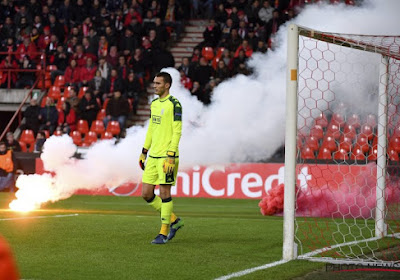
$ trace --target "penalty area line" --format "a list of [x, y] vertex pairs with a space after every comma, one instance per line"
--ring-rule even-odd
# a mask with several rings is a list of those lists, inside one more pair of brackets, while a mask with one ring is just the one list
[[34, 219], [51, 218], [57, 218], [72, 217], [80, 215], [78, 214], [66, 214], [64, 215], [58, 215], [40, 216], [30, 216], [26, 217], [8, 218], [4, 218], [0, 219], [0, 221], [20, 220], [27, 219]]
[[279, 261], [278, 261], [255, 267], [240, 271], [227, 275], [216, 278], [215, 280], [225, 280], [237, 277], [239, 277], [252, 273], [256, 271], [265, 269], [280, 265], [286, 263], [290, 261], [285, 260], [281, 260]]

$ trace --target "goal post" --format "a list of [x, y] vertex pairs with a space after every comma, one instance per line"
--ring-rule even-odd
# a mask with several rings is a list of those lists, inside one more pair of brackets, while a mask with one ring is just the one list
[[[288, 28], [287, 53], [285, 152], [283, 250], [283, 260], [301, 259], [337, 263], [388, 263], [397, 265], [400, 258], [400, 49], [400, 36], [353, 35], [322, 32], [291, 24]], [[298, 180], [304, 167], [308, 170], [308, 180]]]

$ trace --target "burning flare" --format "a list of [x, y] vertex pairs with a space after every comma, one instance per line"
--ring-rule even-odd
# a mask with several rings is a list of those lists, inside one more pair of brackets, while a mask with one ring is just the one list
[[36, 175], [22, 175], [18, 177], [16, 184], [19, 189], [16, 193], [17, 199], [13, 200], [9, 205], [10, 209], [15, 211], [26, 212], [32, 211], [40, 208], [42, 204], [48, 201], [54, 201], [58, 196], [55, 190], [54, 185], [54, 180], [50, 174], [46, 174], [40, 175], [34, 174]]

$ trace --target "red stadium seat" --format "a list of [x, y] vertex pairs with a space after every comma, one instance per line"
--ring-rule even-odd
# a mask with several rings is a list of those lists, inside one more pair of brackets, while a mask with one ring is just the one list
[[214, 51], [212, 47], [203, 47], [202, 52], [202, 56], [209, 61], [213, 59], [214, 57]]
[[329, 136], [333, 137], [335, 139], [339, 139], [341, 134], [339, 125], [338, 125], [335, 123], [330, 123], [328, 126], [327, 132], [326, 135]]
[[389, 160], [392, 161], [399, 161], [399, 157], [398, 152], [394, 151], [396, 150], [390, 149], [389, 150], [388, 154], [389, 156]]
[[94, 132], [99, 135], [101, 135], [105, 130], [104, 124], [103, 121], [99, 120], [95, 120], [94, 122], [93, 120], [91, 127], [90, 126], [90, 131]]
[[53, 71], [58, 70], [57, 65], [47, 65], [46, 70], [47, 71]]
[[110, 132], [106, 131], [102, 133], [101, 138], [102, 140], [107, 139], [111, 139], [113, 138], [113, 134]]
[[110, 98], [106, 98], [103, 104], [103, 109], [106, 109], [107, 107], [107, 105], [110, 100]]
[[346, 125], [345, 123], [343, 134], [347, 137], [351, 139], [354, 139], [356, 137], [357, 133], [355, 127], [352, 125], [347, 123]]
[[215, 71], [217, 69], [218, 63], [220, 59], [219, 57], [214, 57], [214, 59], [212, 61], [211, 65], [214, 69]]
[[358, 161], [362, 160], [361, 161], [366, 159], [365, 155], [359, 146], [355, 145], [353, 149], [352, 150], [351, 154], [350, 159], [355, 160], [360, 160]]
[[311, 136], [306, 139], [305, 146], [309, 147], [311, 149], [314, 151], [319, 149], [319, 146], [318, 139], [317, 139], [314, 137]]
[[58, 110], [62, 110], [62, 106], [64, 102], [65, 104], [66, 98], [64, 97], [60, 97], [62, 98], [58, 99], [56, 106], [56, 107]]
[[337, 112], [333, 114], [331, 120], [330, 124], [334, 124], [340, 127], [344, 125], [344, 116], [340, 113]]
[[107, 130], [106, 131], [111, 133], [115, 136], [120, 134], [120, 126], [118, 121], [110, 121], [107, 126]]
[[78, 120], [77, 125], [77, 131], [83, 134], [87, 134], [89, 130], [88, 123], [86, 120], [80, 119], [82, 120]]
[[394, 150], [398, 153], [400, 152], [400, 137], [391, 137], [389, 141], [389, 148], [390, 148]]
[[24, 142], [25, 144], [32, 145], [35, 141], [34, 132], [31, 130], [26, 129], [28, 130], [23, 130], [20, 139], [20, 141]]
[[373, 141], [373, 143], [370, 149], [368, 157], [368, 160], [377, 160], [377, 137], [375, 137]]
[[331, 152], [335, 151], [337, 149], [336, 144], [336, 143], [333, 137], [330, 136], [326, 136], [321, 145], [321, 148], [325, 148], [329, 150]]
[[362, 135], [358, 135], [360, 136], [358, 137], [355, 145], [357, 145], [363, 152], [364, 153], [368, 152], [370, 148], [369, 146], [368, 139]]
[[49, 79], [45, 79], [44, 83], [43, 84], [43, 79], [40, 77], [38, 82], [36, 88], [40, 89], [44, 88], [47, 89], [51, 87], [51, 80]]
[[88, 89], [88, 87], [81, 87], [79, 90], [78, 97], [81, 98], [83, 97], [85, 93]]
[[225, 50], [225, 48], [224, 47], [220, 47], [217, 49], [216, 56], [217, 58], [221, 58], [222, 55]]
[[318, 140], [323, 138], [324, 134], [324, 132], [322, 126], [318, 125], [316, 125], [311, 129], [310, 134], [310, 136], [312, 136], [318, 139]]
[[73, 88], [73, 86], [68, 86], [64, 88], [63, 97], [68, 98], [70, 97], [70, 93], [69, 93], [71, 88]]
[[318, 125], [322, 126], [324, 128], [328, 126], [328, 121], [326, 115], [324, 113], [320, 113], [318, 117], [315, 120], [315, 124]]
[[309, 148], [311, 147], [305, 146], [304, 146], [301, 151], [301, 158], [304, 159], [315, 159], [315, 155], [313, 149]]
[[78, 146], [81, 146], [82, 144], [82, 137], [80, 132], [78, 131], [74, 131], [70, 133], [70, 137], [72, 138], [74, 144]]
[[361, 131], [361, 135], [365, 136], [369, 140], [371, 140], [373, 137], [373, 127], [371, 125], [365, 124], [363, 126], [362, 124]]
[[48, 96], [53, 99], [56, 100], [60, 98], [61, 96], [61, 92], [60, 87], [56, 86], [51, 86], [48, 92]]
[[104, 109], [102, 109], [98, 112], [96, 120], [97, 118], [97, 120], [101, 120], [101, 121], [105, 118], [106, 114], [106, 110]]
[[94, 131], [90, 131], [86, 134], [83, 144], [87, 145], [91, 146], [90, 145], [94, 143], [98, 140], [97, 135]]
[[349, 158], [348, 153], [349, 152], [344, 149], [337, 149], [339, 150], [334, 153], [334, 159], [337, 160], [348, 160]]
[[54, 86], [59, 86], [57, 87], [63, 88], [65, 85], [65, 79], [64, 75], [58, 75], [55, 80], [54, 82]]
[[343, 149], [347, 151], [347, 152], [351, 151], [352, 145], [353, 145], [352, 140], [351, 138], [347, 137], [344, 135], [343, 134], [339, 142], [339, 149]]
[[356, 129], [360, 127], [361, 126], [360, 117], [356, 114], [352, 114], [347, 120], [347, 124], [352, 126]]
[[370, 114], [366, 116], [365, 123], [366, 124], [372, 127], [373, 128], [375, 128], [377, 124], [376, 117], [374, 114]]
[[303, 146], [303, 142], [302, 137], [298, 136], [297, 137], [297, 149], [299, 149], [300, 150]]
[[332, 159], [332, 155], [330, 150], [325, 147], [321, 146], [321, 147], [318, 154], [317, 159], [324, 160], [328, 160]]

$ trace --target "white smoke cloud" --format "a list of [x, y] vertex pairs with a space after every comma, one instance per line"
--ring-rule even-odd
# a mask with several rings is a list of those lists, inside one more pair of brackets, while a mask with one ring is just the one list
[[[248, 77], [240, 75], [222, 83], [214, 90], [212, 104], [206, 108], [180, 84], [179, 74], [174, 68], [165, 69], [173, 76], [172, 94], [180, 100], [183, 108], [183, 133], [180, 146], [182, 167], [200, 164], [224, 163], [263, 160], [272, 155], [284, 142], [286, 78], [287, 24], [281, 27], [275, 38], [276, 48], [264, 55], [255, 53], [248, 64], [253, 68], [254, 74]], [[71, 159], [75, 149], [71, 141], [67, 136], [59, 137], [51, 137], [46, 141], [42, 158], [47, 169], [55, 172], [55, 184], [61, 193], [71, 194], [76, 189], [94, 189], [104, 185], [110, 187], [129, 181], [140, 181], [142, 172], [138, 165], [138, 158], [144, 142], [147, 127], [133, 127], [128, 130], [126, 138], [116, 145], [110, 140], [97, 143], [88, 149], [82, 160]], [[350, 7], [342, 5], [319, 5], [309, 6], [293, 21], [297, 24], [318, 30], [329, 32], [364, 34], [397, 34], [400, 21], [398, 15], [400, 8], [400, 1], [392, 0], [370, 1], [361, 7]]]

